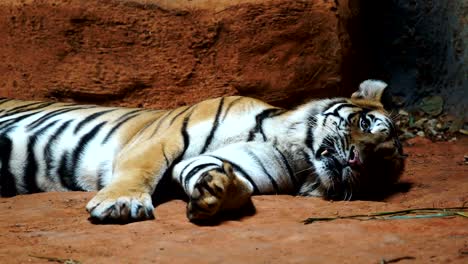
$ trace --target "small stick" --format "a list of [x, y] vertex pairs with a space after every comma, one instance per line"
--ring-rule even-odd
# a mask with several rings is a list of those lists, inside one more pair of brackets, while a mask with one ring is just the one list
[[[313, 217], [303, 220], [304, 224], [309, 224], [313, 222], [320, 221], [328, 221], [340, 219], [355, 219], [362, 220], [381, 219], [385, 220], [396, 219], [426, 218], [442, 217], [453, 216], [457, 216], [468, 217], [468, 215], [463, 211], [468, 209], [468, 207], [463, 206], [463, 207], [436, 208], [422, 208], [399, 210], [397, 211], [379, 212], [367, 214], [361, 214], [345, 216], [329, 217]], [[415, 216], [403, 216], [406, 214], [420, 214]], [[428, 214], [430, 213], [436, 213], [434, 214]]]
[[34, 255], [30, 255], [28, 256], [33, 257], [35, 258], [48, 260], [50, 262], [55, 262], [67, 264], [80, 264], [82, 263], [76, 260], [70, 259], [65, 259], [53, 257], [42, 256]]

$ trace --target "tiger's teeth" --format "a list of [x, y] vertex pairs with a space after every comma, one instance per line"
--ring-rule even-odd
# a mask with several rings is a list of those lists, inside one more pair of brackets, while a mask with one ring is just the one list
[[327, 154], [328, 152], [328, 150], [324, 150], [321, 154], [321, 156], [323, 156]]

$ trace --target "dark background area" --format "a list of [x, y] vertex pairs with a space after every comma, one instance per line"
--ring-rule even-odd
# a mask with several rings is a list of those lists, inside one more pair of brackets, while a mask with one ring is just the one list
[[[467, 27], [468, 15], [468, 2], [461, 0], [448, 1], [400, 0], [383, 0], [379, 1], [365, 0], [356, 0], [349, 3], [356, 8], [357, 14], [349, 24], [349, 29], [356, 52], [353, 58], [345, 68], [351, 71], [348, 75], [354, 84], [367, 76], [386, 80], [389, 84], [394, 103], [412, 110], [417, 109], [422, 99], [429, 96], [439, 96], [443, 98], [445, 111], [458, 116], [467, 120], [468, 100], [468, 31]], [[357, 61], [359, 67], [351, 67]]]

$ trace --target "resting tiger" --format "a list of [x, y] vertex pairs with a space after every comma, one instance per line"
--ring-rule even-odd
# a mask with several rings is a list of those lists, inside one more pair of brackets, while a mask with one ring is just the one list
[[187, 217], [192, 221], [214, 218], [223, 212], [244, 206], [253, 194], [282, 193], [338, 199], [351, 199], [352, 195], [378, 190], [397, 181], [404, 167], [404, 157], [392, 120], [379, 101], [387, 84], [376, 80], [366, 80], [350, 98], [337, 98], [312, 101], [291, 110], [281, 109], [252, 98], [233, 96], [206, 100], [191, 106], [185, 106], [170, 110], [135, 109], [45, 102], [30, 102], [7, 99], [0, 99], [0, 195], [7, 196], [45, 191], [99, 191], [85, 206], [91, 217], [100, 220], [117, 220], [126, 222], [154, 218], [152, 198], [159, 195], [155, 190], [161, 180], [172, 180], [184, 191], [188, 198]]

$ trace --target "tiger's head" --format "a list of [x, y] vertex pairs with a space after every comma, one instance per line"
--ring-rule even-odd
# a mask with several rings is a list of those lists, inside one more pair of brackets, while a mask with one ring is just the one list
[[366, 80], [360, 84], [359, 90], [352, 94], [351, 98], [341, 98], [319, 101], [319, 105], [315, 112], [309, 116], [310, 130], [305, 142], [310, 151], [308, 158], [313, 165], [315, 171], [313, 180], [301, 188], [300, 193], [308, 195], [318, 195], [334, 199], [348, 199], [377, 194], [386, 190], [398, 180], [404, 168], [404, 154], [396, 132], [395, 126], [388, 112], [386, 112], [381, 102], [382, 95], [387, 84], [377, 80]]

